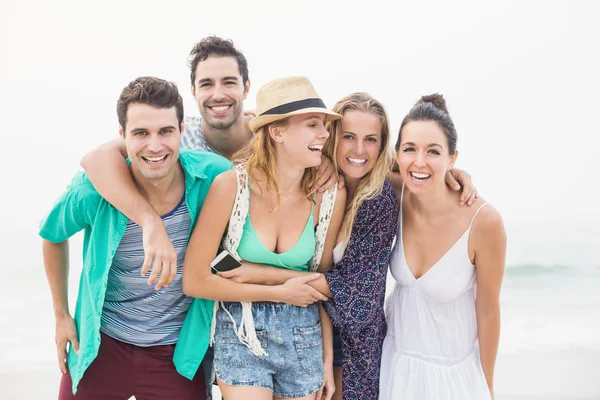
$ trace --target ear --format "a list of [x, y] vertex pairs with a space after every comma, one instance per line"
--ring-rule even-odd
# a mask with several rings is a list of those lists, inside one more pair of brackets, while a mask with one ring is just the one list
[[449, 170], [453, 168], [455, 164], [458, 157], [458, 150], [455, 150], [454, 154], [450, 156]]
[[248, 79], [245, 84], [244, 87], [243, 99], [246, 99], [250, 89], [251, 84], [250, 83], [250, 79]]
[[180, 133], [179, 131], [180, 136], [183, 134], [184, 130], [184, 122], [183, 119], [180, 125]]
[[193, 84], [190, 85], [191, 91], [193, 96], [195, 97], [195, 85]]
[[283, 131], [281, 127], [274, 124], [270, 124], [268, 127], [268, 132], [270, 137], [277, 143], [282, 143], [283, 141]]
[[120, 136], [124, 141], [125, 137], [125, 132], [122, 126], [120, 124], [119, 126], [119, 134]]

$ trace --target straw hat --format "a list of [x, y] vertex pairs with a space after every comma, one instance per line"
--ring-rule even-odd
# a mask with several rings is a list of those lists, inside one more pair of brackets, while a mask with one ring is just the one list
[[332, 121], [342, 118], [342, 115], [336, 113], [328, 110], [308, 79], [304, 77], [287, 77], [273, 80], [263, 85], [259, 90], [257, 94], [256, 107], [257, 116], [249, 121], [249, 125], [252, 131], [256, 133], [259, 128], [272, 122], [280, 120], [295, 115], [311, 113], [321, 113], [326, 114], [326, 122]]

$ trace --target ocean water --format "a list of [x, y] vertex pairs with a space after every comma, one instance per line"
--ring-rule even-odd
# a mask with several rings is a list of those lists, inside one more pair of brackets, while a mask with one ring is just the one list
[[542, 353], [553, 353], [565, 350], [587, 350], [600, 351], [600, 291], [600, 266], [582, 266], [524, 264], [507, 266], [501, 293], [502, 328], [500, 348], [501, 353], [517, 353], [523, 351], [530, 351]]

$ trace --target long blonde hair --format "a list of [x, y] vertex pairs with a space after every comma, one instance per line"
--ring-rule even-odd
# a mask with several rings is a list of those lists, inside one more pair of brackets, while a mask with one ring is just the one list
[[[390, 145], [390, 131], [388, 118], [384, 106], [366, 92], [359, 92], [348, 95], [337, 102], [333, 107], [333, 111], [343, 115], [348, 111], [355, 110], [373, 114], [379, 117], [381, 122], [381, 145], [376, 163], [372, 170], [362, 178], [354, 196], [346, 210], [342, 226], [340, 232], [343, 239], [343, 245], [344, 249], [350, 240], [352, 230], [359, 208], [365, 200], [373, 199], [381, 194], [385, 180], [391, 170], [393, 162], [393, 155]], [[333, 162], [338, 173], [342, 173], [337, 162], [337, 148], [342, 132], [342, 119], [328, 123], [328, 129], [330, 136], [325, 144], [323, 151]]]
[[[275, 211], [280, 203], [280, 191], [277, 179], [277, 170], [275, 154], [275, 144], [269, 133], [269, 126], [279, 126], [284, 127], [289, 124], [289, 118], [276, 121], [259, 128], [248, 146], [234, 154], [232, 158], [236, 164], [245, 163], [246, 170], [252, 179], [256, 181], [264, 180], [266, 184], [266, 191], [276, 195], [276, 203], [275, 208], [270, 211]], [[301, 181], [302, 190], [307, 199], [311, 194], [310, 187], [316, 175], [316, 168], [306, 168]]]

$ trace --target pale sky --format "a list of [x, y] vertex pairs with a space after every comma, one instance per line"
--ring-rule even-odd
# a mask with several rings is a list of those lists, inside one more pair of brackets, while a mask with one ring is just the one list
[[280, 76], [303, 75], [309, 77], [328, 106], [349, 93], [365, 90], [386, 104], [395, 136], [401, 120], [421, 94], [443, 93], [458, 129], [460, 153], [457, 166], [470, 172], [481, 194], [502, 212], [509, 237], [509, 262], [576, 263], [600, 266], [600, 258], [593, 249], [600, 236], [600, 215], [597, 197], [600, 168], [594, 154], [599, 150], [600, 80], [600, 3], [593, 1], [514, 1], [450, 4], [443, 2], [317, 1], [112, 1], [97, 2], [36, 0], [3, 2], [0, 6], [0, 85], [4, 152], [0, 247], [0, 269], [22, 259], [25, 248], [27, 263], [41, 260], [36, 226], [77, 170], [80, 157], [89, 149], [118, 135], [115, 104], [122, 87], [138, 76], [153, 75], [176, 82], [184, 96], [187, 115], [199, 114], [190, 92], [187, 56], [193, 44], [209, 33], [232, 39], [248, 58], [252, 88], [245, 108], [253, 108], [256, 92], [263, 83]]

